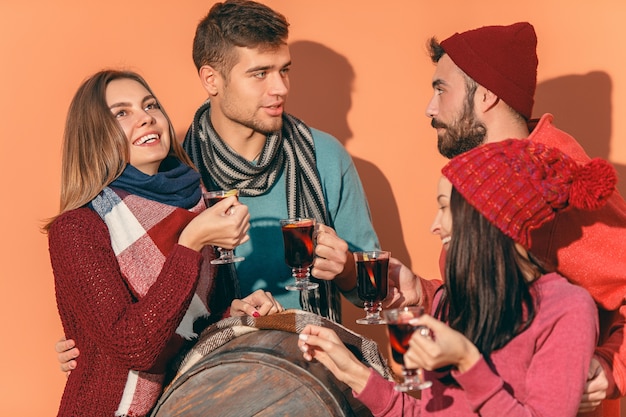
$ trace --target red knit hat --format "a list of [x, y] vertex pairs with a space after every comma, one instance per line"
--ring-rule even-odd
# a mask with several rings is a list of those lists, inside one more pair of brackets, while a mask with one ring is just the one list
[[584, 165], [578, 165], [574, 160], [557, 149], [524, 139], [509, 139], [501, 142], [488, 143], [475, 148], [452, 159], [442, 170], [443, 175], [449, 179], [457, 191], [477, 210], [505, 234], [526, 248], [530, 247], [531, 241], [530, 232], [555, 217], [556, 212], [571, 207], [586, 210], [595, 210], [603, 206], [615, 189], [617, 178], [615, 170], [611, 164], [604, 160], [597, 158]]
[[537, 39], [533, 26], [525, 21], [507, 26], [487, 26], [461, 33], [457, 33], [441, 42], [441, 46], [457, 66], [470, 77], [478, 83], [491, 91], [527, 119], [531, 118], [536, 83], [538, 60], [536, 52]]

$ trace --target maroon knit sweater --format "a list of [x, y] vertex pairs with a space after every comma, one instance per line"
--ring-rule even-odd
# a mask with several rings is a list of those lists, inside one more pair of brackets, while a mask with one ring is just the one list
[[180, 346], [179, 338], [172, 338], [194, 294], [202, 257], [198, 252], [177, 244], [172, 248], [156, 281], [141, 300], [135, 299], [124, 283], [106, 225], [95, 212], [87, 208], [80, 208], [63, 214], [55, 220], [49, 231], [49, 249], [55, 280], [57, 303], [66, 337], [74, 339], [80, 348], [81, 360], [69, 376], [60, 405], [58, 416], [114, 416], [130, 369], [162, 374], [167, 360], [171, 359]]

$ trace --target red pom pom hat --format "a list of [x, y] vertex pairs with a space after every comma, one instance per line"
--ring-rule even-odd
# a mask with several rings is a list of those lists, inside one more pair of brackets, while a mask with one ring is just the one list
[[526, 248], [530, 248], [532, 230], [553, 219], [558, 211], [573, 207], [584, 210], [595, 210], [602, 207], [615, 189], [618, 177], [610, 162], [597, 158], [584, 165], [578, 165], [574, 160], [557, 149], [525, 139], [509, 139], [504, 141], [484, 144], [454, 158], [441, 170], [443, 174], [466, 200], [502, 232]]

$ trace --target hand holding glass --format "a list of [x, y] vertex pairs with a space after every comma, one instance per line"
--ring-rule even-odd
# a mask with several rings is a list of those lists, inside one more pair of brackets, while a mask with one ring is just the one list
[[[238, 197], [238, 190], [234, 189], [233, 190], [223, 191], [210, 191], [203, 194], [204, 200], [207, 207], [211, 207], [223, 199], [233, 195]], [[242, 261], [243, 261], [245, 257], [235, 256], [233, 249], [224, 249], [218, 246], [218, 250], [220, 254], [220, 257], [211, 261], [211, 264], [225, 264]]]
[[382, 313], [387, 323], [389, 331], [389, 337], [394, 361], [401, 364], [404, 378], [403, 382], [395, 385], [396, 390], [402, 392], [425, 389], [432, 385], [432, 381], [423, 381], [423, 369], [409, 369], [404, 366], [404, 355], [408, 350], [411, 337], [415, 330], [429, 332], [428, 328], [411, 324], [412, 320], [421, 316], [425, 312], [422, 306], [413, 306], [408, 307], [386, 310]]
[[296, 291], [311, 290], [319, 287], [319, 284], [315, 283], [309, 281], [310, 271], [314, 256], [314, 250], [313, 235], [315, 227], [315, 219], [309, 218], [294, 218], [280, 220], [281, 227], [283, 236], [285, 259], [286, 264], [292, 268], [292, 274], [295, 279], [295, 284], [286, 286], [286, 290]]
[[366, 313], [366, 317], [357, 319], [355, 323], [362, 324], [385, 324], [384, 320], [380, 315], [382, 308], [382, 301], [387, 297], [388, 291], [388, 266], [391, 253], [387, 251], [361, 251], [354, 253], [357, 271], [357, 290], [358, 296], [364, 303], [364, 308]]

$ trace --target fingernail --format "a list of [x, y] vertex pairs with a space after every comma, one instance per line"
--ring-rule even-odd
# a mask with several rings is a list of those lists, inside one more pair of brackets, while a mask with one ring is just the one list
[[260, 317], [260, 313], [258, 311], [254, 311], [253, 313], [253, 317], [257, 318]]
[[299, 337], [299, 339], [303, 341], [307, 341], [308, 339], [308, 335], [300, 333], [298, 337]]
[[304, 353], [306, 353], [308, 350], [308, 346], [306, 345], [302, 345], [300, 348], [300, 350]]

